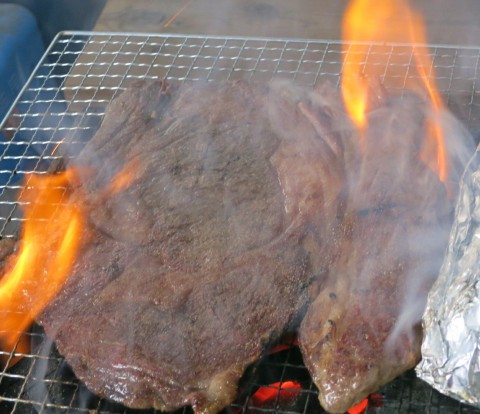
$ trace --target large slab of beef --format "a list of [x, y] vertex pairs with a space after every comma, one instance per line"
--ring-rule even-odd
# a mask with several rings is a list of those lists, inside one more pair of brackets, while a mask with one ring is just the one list
[[218, 85], [200, 83], [169, 87], [163, 82], [137, 83], [111, 104], [100, 129], [74, 162], [85, 179], [81, 194], [86, 194], [90, 239], [80, 254], [71, 277], [59, 296], [47, 308], [39, 319], [77, 375], [95, 393], [136, 408], [154, 407], [168, 411], [189, 404], [199, 413], [214, 413], [234, 400], [238, 381], [247, 365], [258, 359], [266, 345], [290, 328], [294, 330], [310, 300], [315, 294], [331, 259], [334, 245], [327, 235], [335, 223], [344, 187], [341, 138], [334, 145], [320, 136], [312, 113], [324, 113], [323, 102], [297, 106], [296, 90], [277, 83], [270, 86], [237, 81]]
[[[369, 127], [363, 137], [362, 157], [355, 170], [350, 170], [348, 176], [350, 187], [340, 231], [343, 235], [337, 258], [330, 268], [322, 290], [310, 306], [300, 328], [299, 339], [305, 362], [319, 391], [320, 402], [328, 412], [341, 413], [403, 372], [417, 364], [420, 358], [421, 319], [429, 289], [437, 277], [447, 243], [452, 217], [452, 203], [448, 200], [446, 187], [426, 164], [420, 160], [420, 149], [427, 136], [428, 126], [425, 121], [428, 109], [416, 97], [408, 95], [401, 99], [387, 99], [371, 112], [368, 118]], [[449, 158], [452, 174], [455, 166]]]

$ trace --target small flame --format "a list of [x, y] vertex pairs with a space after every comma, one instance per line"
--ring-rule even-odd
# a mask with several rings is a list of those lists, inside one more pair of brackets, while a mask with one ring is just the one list
[[300, 394], [299, 390], [302, 390], [301, 384], [295, 381], [286, 381], [284, 382], [278, 382], [270, 384], [271, 385], [261, 387], [252, 395], [251, 400], [252, 405], [259, 407], [275, 403], [278, 396], [278, 403], [288, 403], [296, 399]]
[[[435, 78], [434, 70], [425, 46], [421, 45], [425, 43], [424, 32], [418, 33], [418, 28], [416, 33], [411, 35], [420, 43], [414, 47], [414, 54], [417, 64], [418, 73], [430, 100], [433, 114], [433, 118], [430, 122], [429, 129], [429, 139], [426, 141], [422, 151], [421, 158], [432, 170], [437, 172], [439, 178], [442, 182], [446, 182], [448, 174], [448, 167], [446, 159], [445, 140], [444, 132], [442, 126], [439, 121], [440, 115], [444, 110], [444, 104], [436, 86], [434, 80], [430, 80], [426, 68], [430, 68], [430, 77]], [[416, 26], [412, 26], [411, 30], [415, 30]]]
[[369, 98], [369, 91], [367, 77], [371, 75], [382, 75], [374, 72], [377, 66], [368, 64], [369, 44], [386, 42], [407, 43], [411, 45], [420, 84], [406, 86], [419, 86], [426, 92], [432, 108], [433, 116], [428, 137], [422, 151], [421, 158], [428, 166], [438, 174], [440, 180], [446, 182], [448, 173], [443, 131], [438, 119], [444, 107], [441, 97], [435, 85], [432, 63], [428, 55], [424, 25], [422, 17], [410, 8], [407, 0], [351, 0], [345, 13], [342, 30], [344, 40], [353, 41], [353, 45], [344, 44], [344, 58], [341, 83], [343, 99], [347, 112], [360, 132], [364, 131], [367, 127], [367, 117]]
[[137, 159], [133, 159], [123, 168], [115, 175], [105, 190], [105, 195], [108, 196], [113, 195], [124, 190], [132, 185], [133, 181], [138, 178], [138, 172], [140, 165]]
[[76, 179], [74, 169], [60, 174], [45, 176], [32, 175], [28, 177], [28, 183], [20, 200], [25, 206], [24, 216], [25, 220], [18, 253], [8, 258], [5, 268], [6, 270], [0, 280], [0, 312], [2, 316], [0, 323], [0, 345], [8, 351], [12, 350], [24, 330], [28, 328], [34, 319], [57, 294], [70, 273], [78, 251], [84, 239], [83, 209], [69, 198], [69, 187]]

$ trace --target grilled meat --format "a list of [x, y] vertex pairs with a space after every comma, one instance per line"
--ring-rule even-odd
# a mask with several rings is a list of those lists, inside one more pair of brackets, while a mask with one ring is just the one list
[[418, 98], [406, 95], [403, 99], [388, 99], [379, 103], [370, 113], [368, 120], [370, 126], [362, 140], [362, 156], [357, 163], [347, 160], [348, 165], [357, 165], [350, 172], [348, 178], [350, 189], [341, 226], [337, 229], [342, 233], [337, 259], [331, 266], [323, 289], [309, 308], [300, 328], [299, 339], [304, 360], [319, 390], [320, 403], [328, 412], [341, 413], [417, 363], [420, 357], [421, 328], [420, 323], [428, 292], [438, 273], [446, 246], [451, 222], [452, 203], [448, 199], [444, 184], [438, 179], [437, 175], [420, 160], [420, 151], [426, 135], [425, 125], [426, 108]]
[[111, 103], [101, 127], [74, 163], [86, 180], [81, 192], [86, 194], [90, 238], [63, 290], [38, 319], [78, 376], [93, 392], [135, 408], [155, 407], [166, 411], [190, 404], [198, 414], [216, 412], [234, 400], [238, 381], [247, 365], [259, 358], [265, 346], [299, 321], [310, 298], [316, 294], [325, 269], [332, 258], [332, 248], [324, 236], [337, 214], [344, 182], [341, 151], [319, 137], [311, 112], [322, 112], [322, 103], [301, 107], [289, 95], [301, 92], [280, 83], [269, 86], [239, 81], [218, 85], [199, 83], [174, 87], [158, 81], [137, 84]]
[[[39, 320], [79, 377], [93, 392], [136, 408], [155, 407], [166, 411], [190, 404], [197, 413], [214, 413], [234, 400], [238, 381], [247, 365], [258, 359], [267, 345], [287, 330], [299, 329], [301, 352], [319, 390], [321, 403], [330, 412], [341, 412], [417, 362], [420, 350], [420, 320], [426, 294], [437, 273], [447, 239], [452, 210], [444, 186], [421, 158], [428, 106], [418, 97], [389, 98], [382, 88], [369, 105], [368, 130], [359, 135], [347, 120], [338, 91], [325, 83], [312, 92], [280, 81], [268, 85], [249, 82], [230, 82], [219, 85], [195, 82], [172, 87], [163, 82], [140, 82], [116, 99], [110, 106], [101, 128], [74, 162], [85, 177], [82, 194], [86, 194], [90, 240], [81, 252], [73, 273], [60, 295], [49, 305]], [[409, 302], [413, 290], [417, 302]]]

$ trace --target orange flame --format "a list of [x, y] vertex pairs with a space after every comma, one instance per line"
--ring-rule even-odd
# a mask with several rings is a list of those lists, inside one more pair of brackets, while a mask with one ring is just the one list
[[[348, 114], [361, 133], [367, 126], [367, 119], [366, 115], [368, 110], [369, 92], [366, 76], [375, 74], [375, 68], [381, 66], [369, 65], [368, 58], [369, 44], [386, 42], [411, 44], [412, 52], [421, 86], [429, 98], [434, 118], [438, 118], [438, 114], [443, 110], [444, 105], [435, 84], [432, 65], [425, 45], [426, 39], [422, 17], [410, 8], [407, 0], [351, 0], [344, 17], [342, 30], [344, 40], [355, 42], [350, 45], [344, 44], [343, 48], [344, 56], [341, 84], [344, 103]], [[430, 135], [424, 146], [421, 158], [431, 169], [435, 171], [443, 182], [447, 180], [448, 169], [444, 144], [444, 135], [441, 125], [433, 119], [430, 129]]]
[[127, 165], [118, 172], [116, 174], [111, 181], [105, 190], [104, 194], [107, 196], [113, 195], [124, 190], [130, 186], [136, 178], [138, 178], [140, 164], [138, 160], [134, 159], [127, 163]]
[[[444, 109], [444, 104], [439, 92], [435, 85], [434, 79], [435, 75], [432, 63], [429, 58], [427, 48], [421, 44], [425, 44], [424, 32], [419, 33], [417, 26], [412, 26], [411, 29], [413, 31], [412, 35], [420, 43], [414, 47], [414, 54], [417, 65], [417, 69], [421, 80], [430, 100], [433, 114], [433, 118], [430, 123], [430, 129], [429, 138], [424, 145], [422, 153], [422, 159], [432, 170], [437, 172], [439, 179], [443, 182], [447, 181], [448, 172], [447, 157], [445, 147], [445, 138], [442, 126], [439, 122], [440, 115]], [[426, 69], [430, 67], [430, 80]]]
[[367, 126], [366, 116], [368, 100], [368, 84], [365, 77], [369, 68], [367, 65], [369, 42], [400, 41], [395, 35], [398, 31], [400, 37], [406, 28], [394, 25], [396, 14], [405, 13], [402, 1], [388, 0], [379, 2], [374, 0], [351, 0], [345, 12], [342, 29], [342, 36], [344, 40], [356, 42], [351, 45], [343, 44], [344, 58], [342, 76], [341, 80], [343, 97], [346, 108], [352, 120], [361, 131]]
[[[0, 347], [10, 352], [14, 351], [18, 354], [28, 352], [28, 347], [24, 340], [22, 334], [59, 292], [70, 274], [80, 249], [88, 239], [88, 233], [85, 228], [85, 203], [80, 184], [80, 176], [89, 177], [93, 171], [70, 169], [62, 173], [54, 175], [31, 175], [27, 177], [27, 184], [19, 201], [24, 205], [24, 222], [18, 252], [7, 259], [3, 274], [0, 279]], [[138, 172], [139, 162], [132, 161], [116, 174], [101, 193], [106, 197], [121, 191], [132, 184]], [[13, 365], [18, 358], [10, 356], [9, 364]], [[75, 194], [71, 191], [76, 187]]]
[[84, 231], [84, 215], [81, 206], [71, 200], [69, 186], [76, 181], [76, 174], [73, 169], [60, 174], [45, 176], [32, 175], [28, 177], [28, 183], [20, 200], [25, 206], [24, 218], [25, 222], [22, 232], [18, 253], [8, 258], [3, 275], [0, 280], [0, 312], [2, 316], [0, 323], [0, 345], [8, 351], [12, 351], [23, 331], [29, 327], [33, 320], [57, 294], [70, 273], [78, 251], [85, 238]]

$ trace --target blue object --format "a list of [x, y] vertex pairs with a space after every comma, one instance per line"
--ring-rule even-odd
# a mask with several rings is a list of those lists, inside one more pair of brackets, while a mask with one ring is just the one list
[[27, 9], [19, 5], [13, 4], [0, 4], [0, 121], [3, 119], [11, 105], [44, 53], [44, 47], [39, 29], [35, 18]]
[[108, 0], [0, 0], [0, 3], [13, 3], [21, 5], [30, 11], [36, 18], [42, 37], [45, 46], [49, 45], [57, 34], [62, 31], [75, 31], [92, 30], [97, 20], [105, 6]]
[[[19, 5], [6, 3], [8, 4], [0, 4], [0, 122], [2, 121], [24, 85], [44, 53], [44, 47], [36, 19], [27, 9]], [[32, 169], [34, 165], [32, 156], [37, 155], [36, 151], [19, 132], [14, 135], [5, 131], [0, 133], [0, 192], [5, 185], [13, 184], [20, 179], [19, 170]], [[12, 117], [13, 122], [17, 121], [19, 117]]]

